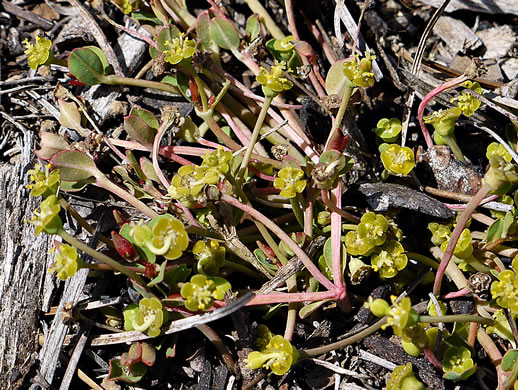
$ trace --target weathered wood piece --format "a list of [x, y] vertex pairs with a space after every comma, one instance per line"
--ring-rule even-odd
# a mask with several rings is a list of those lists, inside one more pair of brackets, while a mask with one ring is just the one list
[[51, 258], [48, 253], [51, 245], [51, 239], [43, 234], [35, 238], [33, 226], [23, 221], [31, 219], [33, 210], [38, 206], [39, 200], [29, 197], [29, 191], [25, 187], [28, 183], [27, 170], [31, 167], [34, 136], [29, 130], [23, 134], [23, 149], [20, 160], [13, 165], [7, 164], [0, 166], [0, 248], [0, 341], [0, 389], [13, 389], [20, 385], [33, 362], [31, 358], [37, 347], [37, 329], [40, 310], [48, 310], [51, 298], [53, 286], [52, 278], [47, 271]]
[[464, 53], [469, 50], [473, 50], [483, 45], [480, 39], [463, 21], [446, 16], [441, 16], [434, 27], [433, 32], [441, 38], [451, 50], [453, 54]]
[[[511, 14], [518, 15], [518, 2], [515, 0], [452, 0], [445, 11], [449, 13], [460, 9], [473, 11], [474, 12], [478, 12], [491, 14], [495, 13], [502, 14], [506, 13]], [[422, 0], [423, 3], [430, 5], [436, 8], [440, 6], [443, 0]]]

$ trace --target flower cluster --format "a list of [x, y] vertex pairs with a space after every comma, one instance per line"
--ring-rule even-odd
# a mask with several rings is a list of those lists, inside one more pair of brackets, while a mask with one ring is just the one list
[[[481, 103], [478, 99], [474, 97], [469, 93], [463, 92], [459, 96], [451, 98], [450, 102], [452, 103], [457, 102], [457, 106], [462, 112], [465, 116], [469, 116], [473, 115], [476, 110], [480, 107]], [[461, 85], [468, 89], [470, 89], [479, 94], [482, 94], [482, 88], [478, 82], [473, 82], [468, 80]]]
[[263, 67], [260, 68], [260, 72], [256, 79], [262, 86], [263, 93], [267, 97], [274, 97], [285, 90], [292, 89], [293, 83], [283, 76], [286, 69], [286, 64], [284, 61], [278, 62], [276, 61], [274, 66], [271, 67], [270, 72]]
[[129, 234], [134, 244], [140, 247], [148, 249], [156, 255], [163, 255], [166, 259], [173, 260], [179, 258], [188, 246], [188, 236], [183, 225], [180, 221], [168, 214], [165, 214], [160, 216], [156, 217], [147, 224], [132, 224], [130, 228]]
[[442, 361], [444, 376], [446, 379], [457, 380], [462, 380], [466, 379], [474, 373], [476, 369], [476, 367], [471, 356], [471, 351], [467, 347], [461, 346], [451, 346], [445, 352]]
[[298, 352], [295, 347], [292, 346], [290, 342], [279, 335], [273, 335], [265, 325], [259, 325], [259, 336], [256, 341], [256, 345], [259, 349], [259, 351], [254, 351], [250, 353], [245, 361], [248, 368], [253, 369], [258, 369], [262, 367], [272, 370], [273, 373], [280, 376], [285, 374], [298, 359]]
[[218, 273], [219, 269], [223, 266], [225, 258], [225, 247], [221, 246], [216, 240], [209, 240], [208, 242], [201, 240], [194, 245], [192, 251], [198, 261], [197, 268], [199, 273], [214, 276]]
[[446, 241], [448, 241], [451, 234], [451, 230], [450, 226], [433, 222], [428, 224], [428, 228], [432, 233], [432, 238], [431, 240], [433, 244], [439, 246], [445, 242]]
[[76, 248], [73, 247], [67, 244], [60, 244], [57, 248], [57, 253], [55, 257], [54, 261], [49, 268], [50, 273], [56, 272], [58, 278], [64, 281], [68, 278], [74, 276], [78, 269], [80, 260]]
[[173, 65], [177, 64], [183, 60], [192, 57], [195, 51], [196, 43], [195, 41], [185, 37], [185, 33], [179, 33], [178, 36], [171, 41], [165, 41], [165, 46], [169, 48], [164, 51], [164, 57], [165, 61]]
[[514, 271], [510, 270], [504, 270], [498, 274], [498, 281], [494, 281], [491, 285], [490, 291], [493, 298], [500, 307], [509, 309], [513, 314], [518, 314], [518, 277], [516, 273], [516, 270], [518, 266], [518, 257], [514, 257], [512, 264]]
[[198, 274], [191, 277], [190, 281], [184, 284], [181, 289], [181, 296], [185, 299], [184, 306], [191, 311], [205, 311], [211, 308], [215, 300], [222, 300], [225, 294], [231, 287], [230, 283], [223, 278], [215, 277], [208, 277], [202, 274]]
[[287, 198], [294, 198], [297, 193], [301, 193], [306, 187], [306, 180], [302, 179], [305, 173], [300, 169], [287, 166], [279, 171], [273, 183], [274, 187], [281, 190], [280, 195]]
[[402, 336], [404, 329], [412, 327], [417, 323], [419, 316], [411, 306], [411, 301], [409, 297], [404, 297], [398, 302], [396, 302], [397, 298], [396, 296], [391, 296], [392, 308], [388, 303], [388, 302], [382, 299], [375, 299], [369, 298], [369, 301], [365, 305], [370, 309], [372, 313], [378, 317], [382, 317], [387, 316], [387, 323], [382, 326], [382, 329], [386, 329], [390, 325], [393, 329], [394, 333], [398, 336]]
[[369, 255], [375, 247], [383, 244], [386, 239], [386, 233], [389, 227], [388, 222], [384, 216], [380, 214], [376, 214], [372, 212], [368, 212], [363, 215], [356, 231], [351, 231], [346, 234], [345, 241], [348, 253], [354, 256], [361, 255]]
[[167, 311], [164, 309], [160, 300], [154, 297], [151, 298], [143, 298], [139, 303], [139, 305], [131, 304], [127, 306], [123, 313], [124, 317], [124, 327], [126, 331], [136, 330], [142, 332], [146, 332], [151, 338], [160, 335], [160, 329], [163, 323], [167, 321]]
[[397, 275], [397, 273], [406, 267], [408, 259], [404, 253], [405, 251], [402, 245], [397, 240], [390, 240], [384, 244], [379, 249], [379, 253], [371, 257], [371, 263], [374, 271], [378, 272], [381, 277], [386, 278], [391, 278]]
[[408, 175], [415, 166], [415, 162], [413, 150], [408, 147], [402, 147], [397, 144], [390, 144], [384, 148], [381, 154], [381, 159], [385, 169], [390, 173], [394, 175]]
[[54, 195], [51, 195], [41, 202], [40, 209], [33, 212], [34, 216], [30, 222], [35, 226], [35, 235], [37, 236], [43, 232], [50, 234], [57, 234], [62, 228], [62, 221], [59, 215], [61, 209], [58, 198]]
[[486, 157], [487, 157], [489, 161], [493, 155], [500, 155], [506, 162], [510, 162], [512, 159], [512, 157], [508, 150], [505, 147], [505, 146], [497, 142], [493, 142], [488, 145], [486, 153]]
[[52, 44], [50, 40], [36, 35], [35, 44], [30, 43], [27, 38], [23, 42], [27, 48], [24, 52], [28, 57], [28, 63], [31, 68], [32, 69], [36, 70], [39, 65], [47, 65], [50, 60], [52, 60], [53, 56], [51, 48]]
[[233, 155], [231, 151], [225, 151], [222, 147], [218, 147], [214, 152], [208, 152], [204, 155], [202, 157], [203, 162], [200, 166], [201, 169], [207, 170], [215, 170], [219, 174], [220, 178], [224, 178], [224, 177], [230, 170], [232, 163]]
[[29, 176], [30, 180], [35, 183], [27, 185], [27, 189], [31, 189], [30, 196], [34, 197], [41, 196], [44, 198], [57, 193], [60, 183], [60, 179], [59, 170], [53, 170], [51, 173], [50, 170], [51, 165], [47, 164], [44, 171], [42, 171], [42, 163], [37, 163], [34, 168], [28, 171]]
[[[473, 253], [474, 247], [473, 249], [472, 241], [470, 233], [470, 230], [466, 228], [462, 232], [455, 247], [453, 255], [460, 259], [465, 259], [470, 257]], [[449, 237], [448, 240], [444, 241], [441, 245], [441, 250], [445, 252], [449, 241]]]
[[374, 73], [372, 71], [372, 61], [376, 59], [376, 56], [369, 54], [371, 53], [366, 52], [365, 57], [360, 60], [359, 55], [355, 55], [353, 60], [344, 62], [344, 73], [347, 78], [353, 87], [369, 87], [373, 85], [375, 81], [374, 77]]
[[217, 169], [206, 169], [189, 165], [183, 165], [174, 176], [168, 189], [169, 196], [174, 199], [179, 201], [186, 207], [194, 207], [201, 199], [202, 189], [209, 184], [217, 184], [219, 181], [219, 174]]

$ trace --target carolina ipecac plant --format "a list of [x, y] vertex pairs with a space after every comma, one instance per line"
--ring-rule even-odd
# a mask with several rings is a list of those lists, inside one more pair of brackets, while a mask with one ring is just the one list
[[[398, 214], [356, 209], [354, 214], [345, 210], [348, 200], [343, 197], [344, 177], [355, 161], [344, 153], [350, 141], [343, 133], [345, 115], [355, 92], [375, 85], [373, 66], [376, 57], [369, 52], [332, 63], [323, 81], [313, 47], [300, 39], [294, 23], [293, 1], [285, 1], [292, 34], [286, 37], [257, 2], [247, 1], [255, 13], [247, 22], [247, 36], [243, 36], [216, 4], [196, 18], [179, 2], [151, 2], [149, 9], [142, 1], [118, 1], [114, 2], [125, 13], [149, 25], [152, 39], [118, 26], [148, 42], [154, 80], [114, 75], [103, 50], [93, 46], [76, 48], [68, 55], [67, 65], [76, 85], [119, 85], [160, 90], [181, 96], [193, 105], [193, 114], [183, 118], [175, 107], [165, 107], [160, 114], [134, 105], [123, 121], [125, 139], [106, 136], [88, 114], [87, 106], [71, 94], [59, 101], [62, 125], [77, 133], [80, 141], [71, 144], [61, 135], [42, 132], [38, 158], [49, 162], [29, 170], [31, 195], [43, 199], [31, 222], [37, 234], [58, 235], [64, 242], [55, 241], [56, 258], [49, 269], [64, 281], [82, 268], [123, 274], [140, 297], [122, 310], [123, 329], [153, 338], [162, 337], [178, 318], [219, 310], [250, 289], [256, 293], [247, 305], [286, 307], [284, 335], [273, 335], [265, 325], [259, 326], [255, 349], [243, 362], [250, 369], [266, 368], [276, 375], [285, 375], [297, 361], [349, 345], [377, 331], [391, 328], [411, 356], [423, 354], [450, 380], [465, 380], [476, 371], [475, 338], [495, 363], [496, 372], [502, 373], [500, 352], [481, 325], [497, 328], [498, 323], [478, 299], [473, 314], [445, 314], [441, 300], [471, 293], [467, 280], [476, 270], [494, 279], [490, 288], [493, 306], [517, 314], [517, 257], [509, 270], [500, 259], [499, 245], [516, 238], [515, 211], [499, 216], [486, 234], [465, 226], [474, 210], [491, 193], [505, 195], [518, 180], [512, 160], [498, 144], [487, 148], [490, 165], [481, 187], [454, 224], [431, 223], [433, 259], [422, 253], [410, 252], [405, 233], [397, 226]], [[90, 184], [102, 188], [136, 210], [137, 216], [128, 221], [120, 212], [113, 213], [119, 228], [99, 240], [114, 251], [90, 247], [64, 230], [62, 215], [65, 210], [92, 235], [96, 230], [66, 202], [67, 194], [80, 191]], [[365, 303], [379, 320], [355, 335], [322, 347], [297, 350], [292, 339], [298, 315], [304, 318], [328, 303], [348, 314]], [[465, 160], [455, 141], [454, 125], [461, 113], [470, 117], [481, 103], [467, 93], [452, 99], [455, 106], [423, 118], [426, 104], [436, 94], [465, 82], [464, 86], [479, 93], [483, 92], [470, 72], [435, 89], [422, 102], [417, 113], [428, 147], [433, 146], [424, 122], [434, 125], [436, 143], [446, 142], [460, 161]], [[295, 113], [301, 106], [284, 101], [302, 93], [304, 71], [319, 98], [337, 97], [337, 110], [329, 107], [332, 123], [325, 146], [319, 151], [302, 129]], [[373, 132], [380, 138], [378, 165], [384, 167], [383, 180], [404, 180], [416, 166], [413, 149], [395, 143], [402, 129], [400, 119], [380, 118]], [[134, 343], [126, 354], [111, 362], [110, 378], [136, 383], [154, 362], [156, 350], [144, 343]], [[408, 278], [421, 264], [435, 271], [431, 315], [423, 315], [412, 308]], [[367, 277], [409, 291], [390, 301], [354, 296], [347, 289], [361, 284]], [[26, 44], [30, 68], [59, 62], [51, 52], [51, 42], [38, 36], [34, 44]], [[254, 75], [259, 95], [227, 71], [220, 57], [224, 50]], [[408, 365], [396, 368], [386, 388], [424, 388]], [[264, 27], [273, 38], [265, 44], [271, 56], [264, 64], [252, 56], [253, 50], [241, 50], [242, 41], [251, 48]], [[205, 324], [194, 324], [212, 341], [231, 369], [236, 365], [217, 333]], [[446, 273], [458, 290], [441, 295], [441, 284]], [[305, 268], [280, 279], [292, 265], [295, 256]], [[308, 249], [319, 236], [325, 237], [324, 248], [313, 253]], [[505, 371], [516, 377], [517, 361], [510, 358]], [[258, 285], [272, 278], [279, 283], [265, 292]], [[272, 208], [288, 209], [287, 214], [272, 218]], [[450, 332], [434, 326], [438, 323], [456, 325]], [[265, 139], [276, 146], [271, 156], [267, 151]], [[173, 145], [165, 145], [165, 134], [172, 133]], [[82, 253], [91, 256], [95, 262], [81, 261]], [[115, 164], [105, 156], [115, 156]]]

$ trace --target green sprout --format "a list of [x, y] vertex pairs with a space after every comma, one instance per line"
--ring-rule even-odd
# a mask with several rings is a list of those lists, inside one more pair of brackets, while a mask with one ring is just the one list
[[48, 271], [52, 273], [56, 272], [58, 278], [64, 281], [68, 278], [73, 276], [77, 271], [80, 267], [79, 265], [81, 261], [80, 260], [76, 248], [67, 244], [60, 244], [57, 248], [57, 253], [55, 257], [54, 261], [49, 268]]
[[371, 53], [365, 52], [365, 57], [359, 60], [359, 55], [355, 55], [353, 59], [349, 61], [344, 62], [344, 73], [347, 78], [353, 87], [369, 87], [373, 85], [375, 81], [374, 77], [374, 73], [372, 71], [372, 61], [376, 59], [376, 56], [369, 54]]
[[215, 276], [223, 265], [225, 260], [225, 247], [221, 246], [216, 240], [209, 240], [208, 242], [201, 240], [196, 242], [192, 250], [193, 253], [198, 260], [197, 266], [198, 272], [206, 275]]
[[381, 138], [384, 142], [390, 143], [395, 142], [398, 136], [402, 130], [402, 126], [401, 121], [397, 118], [392, 118], [390, 119], [386, 118], [382, 118], [377, 123], [375, 132], [377, 136]]
[[185, 299], [184, 306], [191, 311], [205, 311], [211, 308], [215, 300], [222, 300], [225, 294], [231, 287], [230, 283], [223, 278], [213, 277], [208, 277], [202, 274], [198, 274], [191, 277], [190, 281], [184, 284], [181, 289], [181, 296]]
[[302, 193], [305, 188], [307, 183], [305, 179], [303, 179], [304, 173], [301, 169], [290, 167], [292, 166], [287, 166], [279, 171], [273, 183], [274, 187], [281, 190], [280, 195], [287, 198], [295, 198], [297, 193]]
[[381, 155], [381, 159], [385, 169], [390, 173], [394, 175], [408, 175], [415, 166], [415, 160], [413, 151], [408, 147], [402, 147], [397, 144], [392, 144], [383, 149]]
[[392, 373], [391, 377], [387, 382], [386, 390], [424, 390], [425, 386], [415, 377], [412, 369], [412, 365], [410, 362], [405, 365], [401, 365], [396, 367]]
[[62, 221], [59, 215], [61, 209], [58, 198], [54, 195], [51, 195], [41, 202], [39, 210], [34, 210], [32, 220], [29, 222], [35, 226], [35, 235], [37, 236], [43, 232], [51, 235], [57, 233], [62, 230]]
[[404, 247], [397, 241], [391, 240], [385, 243], [380, 249], [379, 253], [372, 256], [371, 263], [374, 271], [379, 273], [382, 278], [392, 278], [397, 275], [397, 273], [406, 267], [408, 259], [404, 252]]
[[[459, 96], [451, 98], [450, 102], [452, 103], [457, 102], [457, 107], [461, 110], [464, 115], [468, 117], [474, 114], [475, 111], [480, 107], [481, 103], [480, 101], [469, 93], [463, 92]], [[473, 82], [468, 80], [461, 85], [468, 89], [470, 89], [479, 94], [482, 94], [482, 88], [478, 82]]]
[[164, 45], [169, 48], [164, 51], [164, 57], [165, 61], [173, 65], [176, 65], [184, 59], [190, 58], [194, 54], [196, 46], [196, 42], [195, 41], [185, 37], [185, 33], [179, 33], [178, 36], [171, 41], [165, 40]]
[[283, 61], [279, 62], [275, 60], [275, 65], [271, 67], [270, 72], [263, 67], [260, 68], [260, 72], [255, 79], [262, 85], [262, 89], [265, 97], [274, 97], [286, 90], [292, 89], [293, 83], [283, 76], [286, 69], [286, 63]]
[[450, 136], [454, 136], [454, 130], [456, 121], [460, 116], [462, 112], [458, 107], [453, 107], [443, 110], [435, 111], [430, 115], [424, 118], [426, 124], [432, 124], [435, 130], [440, 136], [445, 137]]
[[167, 321], [167, 312], [163, 307], [161, 301], [157, 298], [154, 297], [150, 298], [142, 298], [138, 305], [134, 304], [130, 304], [123, 312], [124, 318], [124, 324], [125, 330], [130, 331], [134, 330], [146, 333], [148, 336], [153, 337], [160, 335], [160, 329], [164, 322]]
[[60, 184], [60, 179], [59, 170], [57, 169], [50, 171], [51, 165], [49, 164], [46, 165], [44, 171], [42, 171], [42, 163], [37, 163], [34, 168], [28, 171], [29, 176], [30, 180], [35, 183], [27, 185], [27, 189], [31, 189], [30, 196], [34, 197], [41, 196], [45, 199], [46, 198], [51, 195], [56, 195]]
[[256, 339], [256, 345], [258, 345], [261, 350], [251, 352], [245, 360], [247, 367], [251, 369], [258, 369], [262, 367], [264, 368], [271, 369], [274, 374], [280, 376], [285, 374], [298, 359], [298, 352], [295, 347], [292, 346], [290, 342], [279, 335], [272, 335], [270, 331], [265, 327], [259, 329], [260, 333], [258, 342]]
[[445, 379], [458, 380], [465, 380], [476, 371], [476, 367], [471, 356], [471, 351], [466, 347], [462, 347], [453, 346], [446, 349], [442, 362]]

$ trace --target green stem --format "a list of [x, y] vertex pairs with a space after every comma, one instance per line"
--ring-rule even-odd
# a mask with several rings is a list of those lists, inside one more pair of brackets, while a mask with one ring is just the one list
[[258, 14], [262, 20], [262, 21], [274, 39], [283, 39], [285, 36], [281, 29], [277, 25], [270, 15], [258, 0], [246, 0], [247, 5], [248, 5], [252, 12]]
[[158, 216], [158, 214], [138, 199], [112, 182], [103, 175], [96, 177], [96, 185], [109, 191], [118, 196], [152, 219]]
[[258, 277], [257, 273], [246, 267], [240, 264], [236, 263], [232, 261], [225, 260], [223, 266], [234, 270], [250, 277], [259, 280], [263, 281], [263, 278], [259, 277]]
[[346, 81], [344, 87], [341, 104], [337, 113], [333, 126], [325, 146], [325, 151], [331, 150], [335, 149], [335, 145], [341, 136], [341, 124], [344, 116], [351, 96], [354, 89], [355, 88]]
[[487, 318], [475, 315], [465, 314], [458, 314], [456, 315], [429, 316], [419, 316], [419, 321], [423, 323], [447, 323], [464, 322], [468, 322], [477, 323], [485, 325], [492, 326], [496, 323], [492, 318]]
[[466, 161], [462, 152], [454, 136], [442, 136], [452, 151], [459, 161], [463, 162], [461, 163], [466, 163]]
[[266, 117], [269, 108], [273, 99], [272, 97], [267, 96], [261, 109], [260, 113], [258, 117], [253, 131], [246, 151], [242, 161], [236, 179], [238, 187], [243, 183], [245, 172], [253, 152], [255, 144], [256, 143], [260, 133], [260, 130]]
[[63, 228], [57, 234], [64, 240], [78, 249], [96, 259], [108, 265], [117, 271], [127, 276], [141, 286], [145, 287], [146, 285], [145, 281], [134, 271], [131, 270], [109, 257], [91, 248], [67, 233]]
[[429, 257], [413, 252], [407, 252], [406, 254], [409, 259], [412, 259], [417, 261], [420, 263], [430, 267], [434, 269], [435, 270], [439, 267], [439, 263]]
[[[95, 234], [95, 229], [75, 210], [65, 199], [60, 196], [59, 198], [59, 202], [62, 208], [68, 211], [71, 216], [86, 230], [93, 235]], [[100, 234], [99, 239], [106, 244], [109, 248], [115, 248], [115, 247], [112, 241], [104, 235]]]
[[171, 93], [175, 95], [181, 95], [180, 90], [176, 87], [170, 84], [153, 81], [149, 80], [137, 79], [124, 77], [120, 77], [113, 75], [103, 76], [103, 83], [110, 85], [122, 85], [135, 86], [144, 88], [148, 88], [160, 90]]

